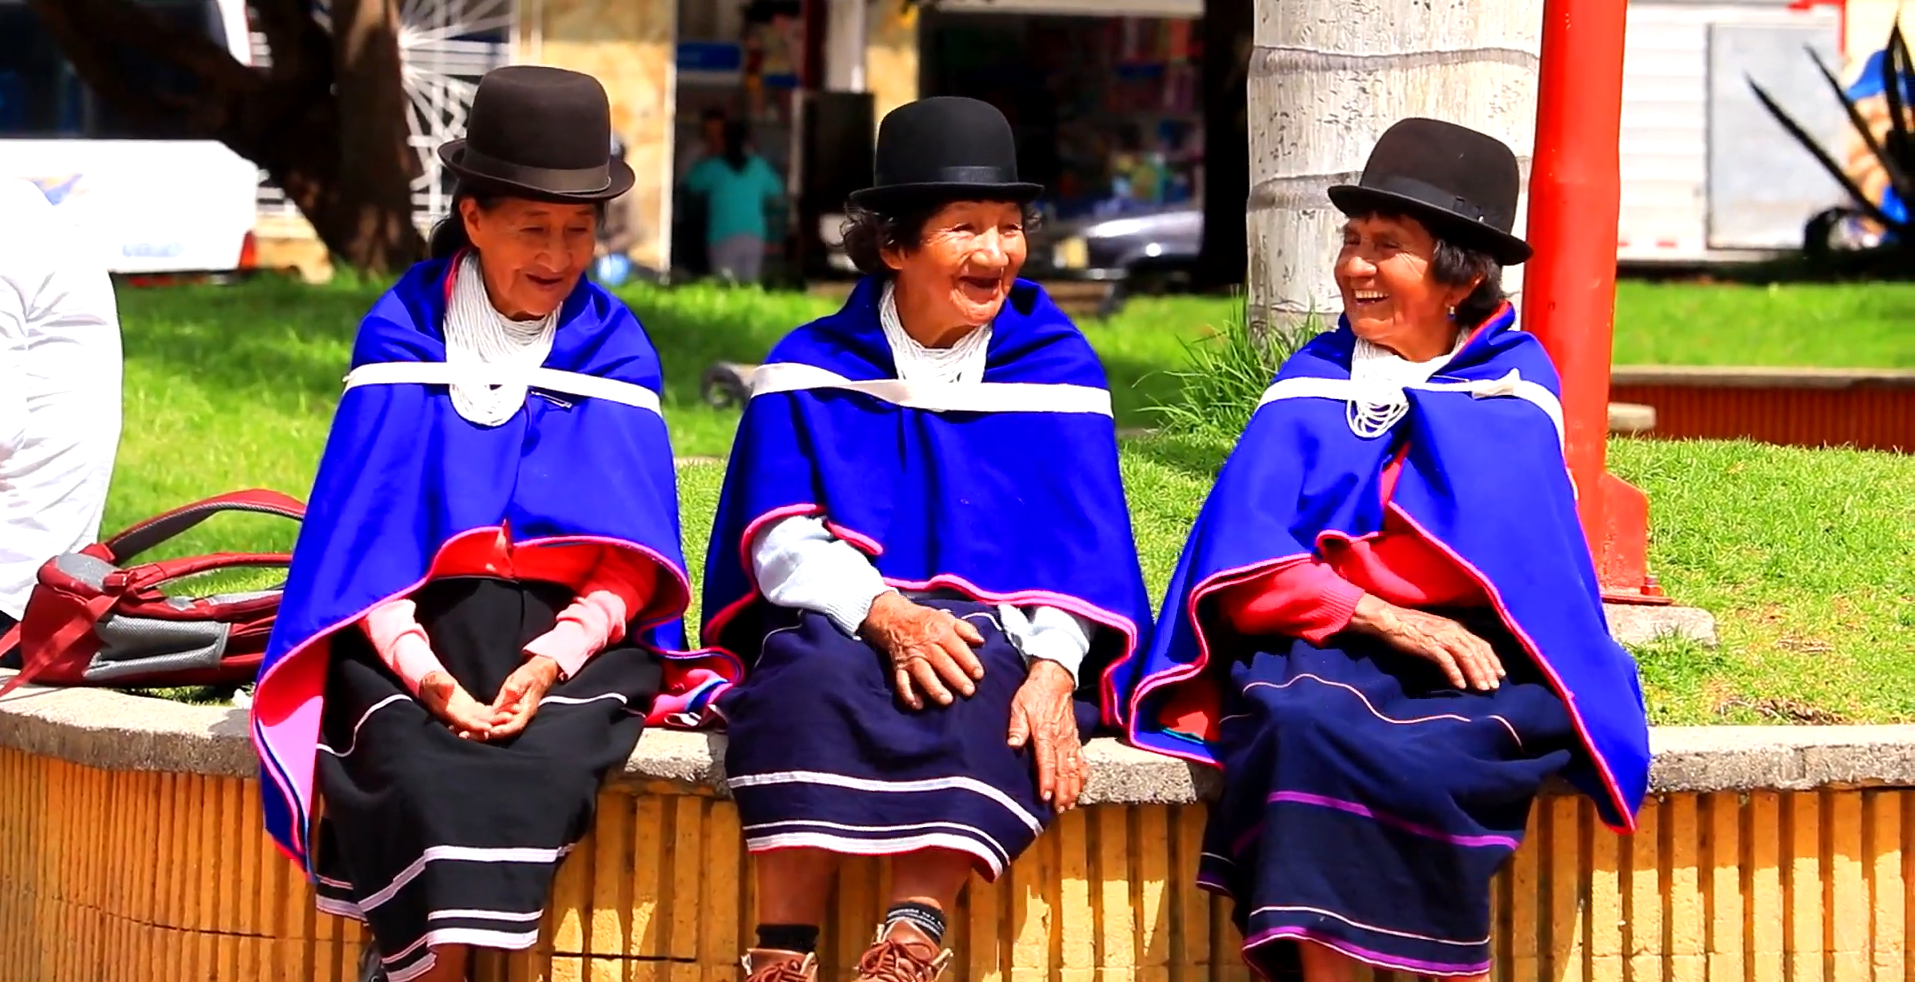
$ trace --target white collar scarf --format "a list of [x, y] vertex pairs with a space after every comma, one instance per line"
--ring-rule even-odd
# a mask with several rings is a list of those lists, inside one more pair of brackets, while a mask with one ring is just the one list
[[[505, 316], [494, 307], [486, 291], [476, 255], [467, 253], [456, 269], [444, 326], [447, 365], [507, 365], [528, 368], [541, 367], [552, 350], [557, 322], [557, 311], [535, 320], [519, 321]], [[453, 384], [449, 392], [456, 411], [466, 420], [483, 427], [498, 426], [512, 417], [526, 401], [528, 390], [526, 385]]]
[[879, 315], [884, 334], [893, 355], [898, 378], [902, 380], [950, 383], [981, 383], [984, 374], [992, 332], [991, 325], [987, 324], [971, 331], [949, 348], [929, 348], [920, 344], [905, 332], [898, 315], [895, 299], [895, 283], [886, 281], [879, 303]]
[[1428, 360], [1412, 362], [1377, 344], [1358, 338], [1353, 349], [1350, 377], [1353, 393], [1348, 403], [1347, 420], [1353, 433], [1365, 439], [1375, 438], [1391, 428], [1407, 414], [1409, 403], [1403, 387], [1426, 382], [1452, 359], [1468, 340], [1469, 332], [1459, 330], [1451, 351]]

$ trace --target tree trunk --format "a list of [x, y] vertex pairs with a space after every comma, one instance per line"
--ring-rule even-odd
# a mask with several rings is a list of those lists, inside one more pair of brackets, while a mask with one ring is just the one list
[[1246, 76], [1252, 42], [1254, 0], [1207, 0], [1202, 24], [1203, 60], [1202, 68], [1204, 133], [1203, 232], [1194, 284], [1198, 289], [1212, 290], [1244, 283], [1247, 247], [1245, 206], [1250, 186], [1247, 125]]
[[324, 211], [336, 237], [353, 243], [360, 256], [352, 265], [385, 270], [404, 268], [423, 256], [423, 244], [412, 218], [411, 180], [420, 172], [419, 156], [409, 144], [411, 104], [404, 87], [398, 39], [399, 23], [398, 0], [332, 0], [332, 17], [336, 103], [352, 110], [339, 112], [339, 165]]
[[[1443, 119], [1496, 136], [1515, 150], [1526, 182], [1533, 148], [1543, 0], [1256, 0], [1255, 43], [1248, 74], [1249, 142], [1252, 185], [1249, 198], [1249, 318], [1254, 329], [1288, 330], [1315, 316], [1319, 328], [1333, 326], [1342, 306], [1331, 274], [1343, 219], [1324, 193], [1331, 184], [1356, 181], [1375, 141], [1390, 124], [1411, 115]], [[1520, 266], [1505, 273], [1505, 286], [1514, 294], [1520, 287]], [[1515, 229], [1524, 229], [1527, 193], [1519, 202]]]
[[[203, 35], [180, 31], [129, 0], [26, 0], [94, 95], [123, 115], [146, 122], [156, 135], [216, 140], [262, 168], [304, 214], [337, 260], [375, 274], [391, 273], [424, 255], [424, 240], [411, 223], [409, 181], [418, 164], [407, 143], [406, 101], [398, 62], [395, 0], [339, 0], [332, 11], [339, 34], [331, 38], [312, 18], [307, 0], [254, 0], [255, 23], [266, 36], [273, 59], [270, 69], [248, 68]], [[129, 55], [173, 67], [193, 80], [188, 92], [156, 89], [126, 69]]]

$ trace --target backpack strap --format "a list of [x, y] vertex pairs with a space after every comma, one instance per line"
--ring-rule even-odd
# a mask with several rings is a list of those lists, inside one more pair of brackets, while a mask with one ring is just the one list
[[250, 489], [219, 495], [183, 506], [129, 527], [103, 542], [115, 563], [122, 563], [186, 532], [215, 514], [232, 511], [277, 515], [296, 521], [304, 520], [305, 506], [295, 498], [267, 489]]
[[284, 568], [290, 565], [291, 555], [282, 553], [219, 553], [144, 564], [111, 573], [107, 579], [107, 588], [116, 592], [129, 593], [154, 588], [169, 582], [220, 570], [239, 568]]
[[[41, 675], [50, 667], [75, 658], [75, 644], [92, 632], [95, 624], [117, 604], [120, 598], [117, 594], [104, 592], [87, 600], [83, 610], [60, 625], [31, 658], [26, 657], [26, 651], [22, 649], [22, 667], [16, 675], [0, 687], [0, 696], [4, 696]], [[7, 633], [7, 638], [19, 638], [22, 628], [18, 626]]]

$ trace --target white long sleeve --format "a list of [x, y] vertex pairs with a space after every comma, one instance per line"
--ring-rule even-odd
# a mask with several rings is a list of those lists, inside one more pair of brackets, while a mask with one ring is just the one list
[[113, 286], [96, 250], [61, 216], [32, 183], [0, 177], [0, 612], [20, 617], [40, 566], [50, 557], [79, 548], [97, 538], [121, 428], [121, 340]]
[[1056, 607], [1043, 605], [1020, 608], [1004, 605], [998, 608], [1006, 633], [1027, 659], [1040, 659], [1054, 662], [1067, 670], [1074, 682], [1078, 680], [1081, 665], [1089, 650], [1095, 626], [1092, 622]]
[[[793, 516], [768, 524], [754, 535], [751, 544], [753, 571], [761, 594], [773, 605], [823, 614], [848, 636], [857, 636], [874, 600], [890, 588], [863, 553], [830, 533], [821, 517]], [[1000, 604], [997, 612], [1005, 634], [1026, 658], [1055, 661], [1076, 679], [1095, 627], [1091, 622], [1055, 607], [1040, 605], [1023, 608]]]
[[857, 636], [874, 599], [889, 589], [876, 569], [858, 549], [831, 534], [820, 517], [790, 516], [763, 527], [752, 537], [751, 550], [753, 573], [763, 597], [774, 606], [811, 611], [826, 616], [848, 636]]

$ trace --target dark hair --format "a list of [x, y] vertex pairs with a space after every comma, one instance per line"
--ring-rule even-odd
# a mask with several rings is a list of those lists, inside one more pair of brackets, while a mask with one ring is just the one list
[[749, 135], [748, 127], [741, 121], [726, 121], [723, 134], [723, 156], [726, 163], [737, 173], [742, 173], [748, 162], [746, 147]]
[[722, 107], [710, 106], [703, 110], [700, 115], [701, 123], [715, 121], [726, 121], [728, 118], [727, 112]]
[[1455, 307], [1454, 318], [1458, 325], [1471, 330], [1494, 314], [1507, 299], [1501, 280], [1502, 266], [1485, 252], [1460, 244], [1445, 236], [1441, 229], [1424, 222], [1413, 215], [1378, 211], [1347, 216], [1353, 219], [1379, 218], [1415, 221], [1429, 231], [1435, 241], [1429, 274], [1438, 284], [1451, 287], [1464, 286], [1481, 277], [1477, 287]]
[[463, 249], [471, 248], [472, 244], [466, 229], [462, 211], [462, 202], [467, 199], [474, 200], [480, 210], [486, 212], [496, 208], [505, 196], [488, 190], [480, 191], [460, 185], [454, 187], [452, 200], [446, 214], [434, 225], [428, 240], [428, 256], [434, 259], [449, 258]]
[[[889, 276], [893, 271], [884, 261], [883, 255], [887, 250], [912, 251], [922, 246], [925, 225], [934, 215], [958, 199], [933, 197], [877, 208], [870, 208], [847, 202], [846, 218], [841, 228], [844, 249], [847, 257], [859, 271], [868, 275]], [[1040, 216], [1033, 204], [1025, 203], [1020, 206], [1023, 224], [1027, 232], [1035, 228]]]
[[[513, 195], [486, 188], [473, 188], [456, 184], [448, 211], [433, 227], [428, 239], [428, 257], [432, 259], [449, 258], [464, 249], [474, 248], [466, 229], [462, 211], [462, 202], [468, 199], [473, 200], [481, 212], [489, 212], [510, 197], [523, 197], [529, 200], [540, 200], [530, 195]], [[603, 223], [606, 212], [606, 202], [598, 202], [593, 206], [598, 223]]]

